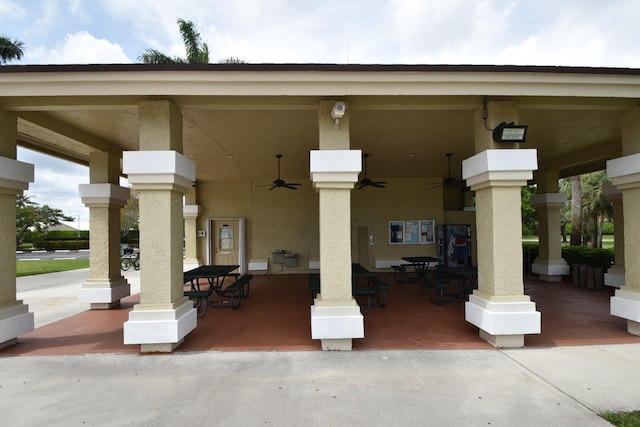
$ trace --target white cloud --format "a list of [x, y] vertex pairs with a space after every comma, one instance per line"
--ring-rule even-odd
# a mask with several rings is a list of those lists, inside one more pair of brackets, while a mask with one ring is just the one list
[[78, 183], [89, 183], [89, 171], [87, 167], [18, 147], [17, 159], [35, 165], [35, 181], [29, 185], [29, 189], [25, 191], [25, 195], [30, 195], [32, 200], [42, 206], [47, 205], [53, 208], [60, 209], [67, 215], [76, 217], [80, 215], [82, 219], [88, 219], [88, 209], [81, 202], [78, 192]]
[[30, 52], [25, 52], [25, 58], [28, 62], [46, 64], [81, 64], [104, 63], [130, 63], [131, 61], [124, 52], [123, 48], [119, 44], [112, 43], [105, 39], [99, 39], [84, 30], [79, 32], [66, 35], [62, 43], [52, 49], [48, 50], [41, 48], [36, 48]]

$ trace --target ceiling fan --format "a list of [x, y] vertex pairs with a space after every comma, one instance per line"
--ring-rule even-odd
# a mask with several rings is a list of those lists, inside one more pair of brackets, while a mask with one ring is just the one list
[[367, 177], [367, 158], [370, 154], [363, 154], [364, 172], [364, 179], [358, 182], [358, 190], [359, 190], [367, 186], [370, 186], [380, 188], [386, 188], [387, 181], [373, 181]]
[[431, 188], [436, 188], [442, 186], [450, 186], [457, 187], [463, 189], [467, 187], [465, 181], [454, 178], [451, 174], [451, 160], [453, 153], [446, 153], [448, 160], [448, 177], [444, 178], [441, 184], [436, 184]]
[[280, 159], [284, 156], [280, 154], [276, 154], [276, 156], [278, 164], [278, 178], [272, 182], [272, 186], [268, 189], [271, 190], [282, 187], [293, 190], [297, 190], [297, 186], [303, 185], [299, 183], [288, 183], [281, 179], [280, 174]]

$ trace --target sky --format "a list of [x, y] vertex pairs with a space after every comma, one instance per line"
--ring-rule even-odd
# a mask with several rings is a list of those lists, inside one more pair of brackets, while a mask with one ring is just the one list
[[[634, 0], [0, 0], [0, 33], [24, 43], [24, 58], [11, 64], [52, 64], [135, 63], [146, 48], [153, 48], [172, 56], [186, 56], [176, 22], [180, 18], [192, 21], [209, 47], [211, 63], [234, 56], [250, 63], [439, 64], [541, 65], [640, 68], [640, 55], [637, 48], [640, 38], [640, 1]], [[88, 169], [20, 149], [17, 159], [36, 164], [36, 180], [27, 192], [39, 204], [61, 209], [68, 215], [88, 220], [88, 210], [79, 201], [77, 183], [88, 183]]]

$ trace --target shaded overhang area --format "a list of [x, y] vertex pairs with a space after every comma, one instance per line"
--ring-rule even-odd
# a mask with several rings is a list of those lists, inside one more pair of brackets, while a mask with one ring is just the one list
[[131, 64], [119, 65], [4, 66], [0, 68], [0, 108], [17, 113], [19, 145], [87, 165], [91, 150], [117, 152], [138, 150], [138, 102], [163, 98], [177, 104], [183, 115], [183, 153], [196, 162], [197, 181], [236, 181], [269, 182], [274, 178], [276, 152], [286, 154], [286, 176], [298, 179], [309, 178], [309, 150], [318, 149], [318, 103], [323, 100], [340, 100], [348, 103], [351, 147], [371, 154], [368, 165], [371, 175], [381, 178], [447, 177], [446, 152], [454, 153], [451, 175], [461, 177], [460, 161], [475, 154], [474, 127], [485, 104], [505, 100], [517, 111], [519, 123], [528, 125], [527, 142], [519, 147], [538, 149], [539, 170], [558, 170], [561, 177], [603, 169], [607, 160], [621, 156], [620, 118], [624, 112], [637, 107], [640, 97], [640, 69], [557, 67], [407, 65], [258, 64], [190, 64], [168, 65]]

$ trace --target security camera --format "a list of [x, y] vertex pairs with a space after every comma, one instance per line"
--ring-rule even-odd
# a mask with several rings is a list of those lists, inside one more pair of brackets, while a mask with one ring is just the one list
[[343, 102], [336, 102], [336, 103], [333, 108], [331, 114], [332, 118], [337, 120], [343, 118], [345, 114], [346, 110], [346, 104]]

